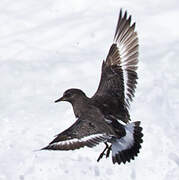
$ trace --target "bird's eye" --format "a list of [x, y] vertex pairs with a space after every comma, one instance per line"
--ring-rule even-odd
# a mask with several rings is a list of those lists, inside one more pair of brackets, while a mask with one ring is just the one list
[[63, 96], [68, 97], [72, 96], [71, 95], [70, 93], [67, 93]]

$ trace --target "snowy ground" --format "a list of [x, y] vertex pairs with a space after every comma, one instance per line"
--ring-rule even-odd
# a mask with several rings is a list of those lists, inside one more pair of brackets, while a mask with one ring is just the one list
[[[108, 0], [104, 1], [86, 0], [38, 0], [1, 0], [0, 7], [0, 132], [0, 180], [29, 180], [36, 179], [49, 180], [70, 179], [77, 180], [81, 179], [90, 180], [111, 180], [116, 179], [131, 180], [156, 180], [179, 180], [179, 110], [179, 59], [179, 25], [178, 21], [179, 13], [179, 4], [177, 0], [165, 0], [147, 1], [137, 0], [132, 1], [126, 0]], [[141, 152], [135, 161], [120, 166], [112, 164], [111, 159], [104, 159], [97, 164], [96, 159], [103, 148], [103, 144], [93, 149], [85, 148], [77, 151], [61, 152], [36, 151], [50, 142], [55, 135], [73, 123], [75, 119], [70, 105], [66, 103], [54, 104], [54, 100], [61, 96], [64, 90], [71, 87], [77, 87], [83, 89], [90, 97], [96, 90], [100, 76], [100, 66], [107, 53], [112, 41], [120, 7], [128, 10], [133, 16], [133, 20], [137, 21], [137, 29], [140, 41], [140, 48], [139, 81], [135, 100], [131, 108], [131, 115], [133, 120], [140, 120], [144, 129], [144, 142]]]

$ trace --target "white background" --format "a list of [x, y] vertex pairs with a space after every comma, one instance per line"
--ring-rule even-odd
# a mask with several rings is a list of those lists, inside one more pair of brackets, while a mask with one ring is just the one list
[[[109, 0], [103, 1], [87, 0], [1, 0], [0, 5], [0, 180], [57, 180], [61, 179], [70, 180], [77, 180], [81, 179], [90, 180], [111, 180], [116, 179], [131, 180], [179, 180], [179, 174], [179, 81], [179, 4], [177, 0], [158, 0], [152, 1], [132, 0]], [[93, 149], [85, 148], [80, 150], [64, 152], [60, 151], [35, 151], [45, 146], [52, 140], [53, 136], [71, 125], [75, 120], [71, 106], [67, 103], [54, 104], [54, 100], [60, 97], [65, 90], [71, 87], [77, 87], [83, 89], [88, 96], [92, 96], [96, 91], [100, 77], [100, 70], [102, 61], [106, 56], [111, 45], [120, 8], [127, 9], [137, 23], [136, 30], [138, 31], [140, 47], [139, 66], [138, 72], [139, 78], [135, 99], [131, 106], [131, 117], [133, 121], [141, 121], [144, 129], [144, 142], [139, 156], [133, 161], [124, 165], [112, 164], [111, 158], [101, 160], [98, 164], [96, 160], [99, 154], [103, 149], [103, 144]]]

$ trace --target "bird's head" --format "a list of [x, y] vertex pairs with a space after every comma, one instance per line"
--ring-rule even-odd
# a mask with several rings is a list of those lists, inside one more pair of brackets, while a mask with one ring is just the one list
[[62, 97], [56, 100], [55, 103], [62, 101], [66, 101], [72, 103], [73, 103], [79, 99], [84, 98], [86, 97], [85, 93], [81, 90], [80, 89], [76, 89], [72, 88], [74, 89], [69, 89], [64, 92]]

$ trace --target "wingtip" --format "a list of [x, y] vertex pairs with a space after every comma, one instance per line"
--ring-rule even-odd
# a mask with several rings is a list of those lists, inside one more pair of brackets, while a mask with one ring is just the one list
[[48, 145], [47, 147], [46, 145], [46, 147], [38, 149], [33, 150], [33, 152], [39, 152], [37, 151], [47, 150]]
[[49, 148], [48, 147], [50, 146], [46, 146], [40, 149], [39, 150], [39, 151], [48, 150]]
[[122, 16], [122, 12], [123, 12], [122, 8], [120, 8], [119, 16]]

